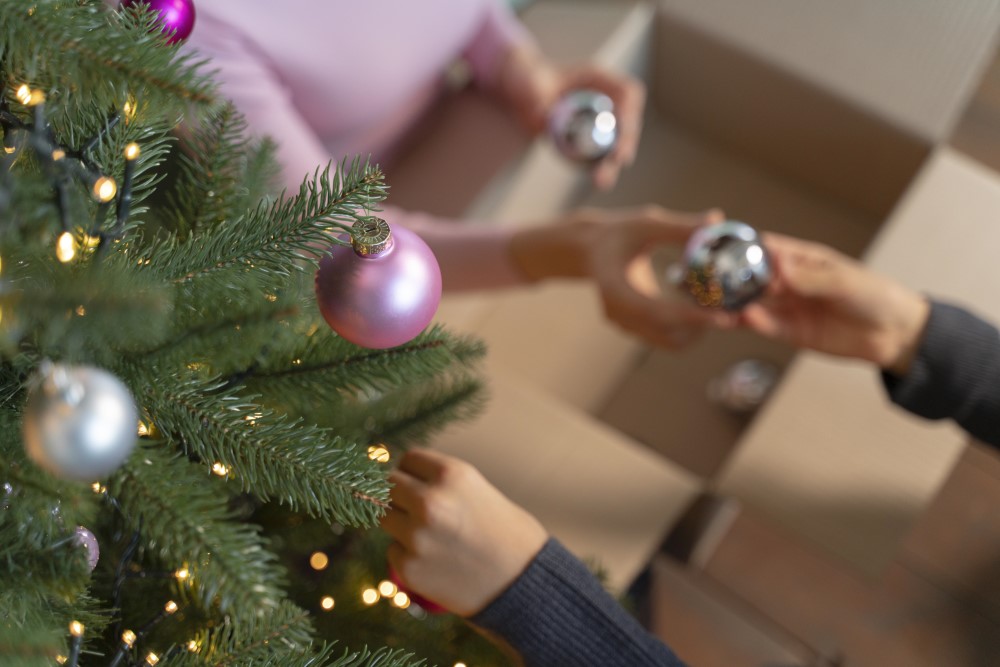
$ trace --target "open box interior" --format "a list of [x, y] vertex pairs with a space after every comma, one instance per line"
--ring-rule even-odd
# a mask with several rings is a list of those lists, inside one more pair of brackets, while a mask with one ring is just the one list
[[[850, 438], [855, 449], [869, 446], [830, 424], [849, 421], [856, 410], [862, 425], [891, 412], [869, 370], [837, 362], [819, 361], [745, 332], [711, 333], [681, 353], [650, 349], [604, 322], [597, 294], [582, 284], [547, 284], [493, 294], [448, 296], [438, 318], [457, 331], [471, 331], [489, 344], [487, 375], [494, 388], [494, 400], [482, 421], [450, 430], [436, 444], [476, 463], [499, 487], [536, 514], [580, 555], [598, 557], [618, 587], [628, 582], [693, 494], [708, 484], [760, 506], [863, 571], [877, 571], [946, 472], [962, 440], [954, 430], [932, 430], [915, 464], [889, 446], [876, 461], [831, 454], [839, 438]], [[771, 54], [701, 22], [701, 3], [668, 0], [656, 3], [542, 1], [524, 15], [546, 52], [564, 63], [591, 59], [612, 68], [632, 71], [646, 80], [650, 94], [640, 154], [612, 193], [590, 191], [585, 173], [560, 158], [544, 139], [530, 140], [475, 91], [452, 94], [424, 124], [406, 154], [387, 171], [393, 204], [466, 220], [468, 224], [531, 225], [576, 206], [624, 207], [655, 203], [679, 211], [722, 207], [728, 216], [764, 229], [819, 241], [861, 258], [925, 164], [967, 97], [992, 43], [952, 55], [966, 64], [966, 79], [950, 81], [949, 105], [936, 104], [922, 119], [864, 103], [835, 85], [809, 78], [799, 59], [787, 67]], [[705, 387], [736, 361], [759, 358], [794, 371], [756, 420], [734, 415], [709, 400]], [[903, 474], [910, 465], [924, 466], [911, 480], [887, 486], [899, 492], [885, 517], [879, 505], [857, 508], [869, 496], [851, 480], [876, 481]], [[839, 482], [823, 486], [826, 507], [846, 500], [851, 512], [802, 512], [815, 467], [839, 467]], [[811, 409], [830, 412], [819, 438], [787, 426], [789, 412], [805, 401]], [[773, 440], [775, 455], [802, 464], [777, 466], [791, 481], [783, 486], [759, 474]], [[839, 393], [824, 395], [826, 373], [838, 378], [846, 366], [849, 376], [865, 375], [860, 394], [849, 381]], [[903, 257], [878, 266], [891, 272], [908, 254], [880, 241], [880, 253]], [[872, 429], [875, 447], [897, 436], [891, 427]], [[893, 413], [904, 435], [923, 428]], [[869, 525], [852, 537], [851, 529], [864, 509]], [[749, 427], [756, 454], [742, 454]], [[892, 236], [905, 245], [906, 229]], [[685, 298], [667, 289], [663, 298]], [[940, 439], [948, 445], [928, 454]]]

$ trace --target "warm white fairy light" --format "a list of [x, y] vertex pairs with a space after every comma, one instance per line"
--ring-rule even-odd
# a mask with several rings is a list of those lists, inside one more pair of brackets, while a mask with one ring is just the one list
[[93, 196], [100, 202], [105, 203], [111, 201], [117, 193], [117, 184], [113, 178], [106, 176], [100, 176], [94, 183], [92, 190]]
[[401, 609], [406, 609], [410, 604], [410, 599], [407, 593], [402, 591], [398, 591], [392, 598], [393, 604]]
[[309, 561], [310, 565], [314, 570], [321, 571], [327, 568], [329, 561], [328, 557], [324, 552], [317, 551], [312, 554]]
[[68, 232], [64, 232], [57, 238], [56, 249], [56, 255], [58, 260], [63, 263], [67, 263], [71, 261], [75, 258], [77, 251], [77, 244], [72, 234]]
[[86, 315], [86, 310], [84, 306], [83, 305], [79, 305], [75, 310], [76, 315], [82, 317]]
[[129, 95], [126, 101], [123, 106], [123, 111], [126, 121], [129, 121], [133, 119], [136, 113], [137, 108], [137, 104], [135, 99], [133, 96]]
[[192, 653], [198, 653], [200, 650], [200, 646], [198, 642], [194, 640], [189, 640], [186, 645], [187, 650]]
[[22, 84], [15, 92], [15, 96], [22, 104], [27, 105], [31, 100], [31, 91], [30, 87], [26, 84]]
[[228, 475], [229, 470], [227, 466], [220, 462], [215, 462], [212, 467], [212, 472], [220, 477], [224, 477]]
[[58, 161], [64, 159], [66, 155], [65, 151], [59, 148], [52, 150], [51, 157], [53, 161]]
[[70, 634], [74, 637], [79, 637], [83, 635], [85, 627], [81, 622], [74, 620], [69, 624], [69, 630]]
[[57, 654], [55, 658], [56, 662], [61, 665], [66, 663], [68, 659], [67, 656], [61, 654]]
[[181, 567], [174, 572], [174, 577], [179, 581], [185, 581], [190, 578], [191, 575], [189, 569], [186, 567]]
[[137, 638], [136, 634], [132, 631], [127, 629], [122, 633], [122, 641], [125, 646], [129, 648], [132, 648]]
[[367, 605], [372, 605], [376, 603], [381, 598], [377, 590], [373, 588], [367, 588], [362, 591], [362, 601]]
[[384, 580], [379, 583], [378, 588], [379, 593], [384, 597], [393, 597], [398, 591], [398, 587], [392, 581]]
[[151, 652], [146, 655], [145, 662], [151, 667], [155, 666], [159, 661], [159, 656], [152, 652]]
[[368, 449], [368, 457], [372, 460], [374, 460], [380, 463], [386, 463], [390, 460], [391, 456], [390, 452], [385, 446], [380, 444], [381, 445], [371, 445]]
[[139, 421], [137, 425], [137, 435], [140, 437], [144, 437], [149, 436], [150, 430], [148, 426], [143, 422]]
[[132, 142], [125, 146], [124, 155], [127, 160], [131, 161], [136, 159], [141, 155], [141, 150], [138, 144], [134, 142]]
[[178, 610], [178, 606], [175, 602], [171, 600], [166, 603], [164, 607], [164, 611], [168, 614], [174, 614]]
[[323, 610], [328, 611], [332, 610], [335, 605], [335, 601], [333, 597], [329, 596], [324, 596], [321, 600], [320, 604]]
[[452, 667], [467, 667], [465, 663], [463, 662], [456, 662], [454, 666]]

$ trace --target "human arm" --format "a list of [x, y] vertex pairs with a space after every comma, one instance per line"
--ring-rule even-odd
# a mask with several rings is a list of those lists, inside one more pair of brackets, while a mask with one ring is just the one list
[[928, 299], [895, 281], [825, 246], [770, 233], [764, 239], [774, 265], [774, 278], [765, 299], [749, 306], [740, 314], [743, 324], [765, 335], [804, 348], [872, 362], [882, 370], [886, 388], [893, 402], [914, 413], [930, 419], [952, 418], [975, 437], [1000, 447], [1000, 354], [1000, 337], [994, 327], [964, 310]]
[[563, 95], [576, 89], [595, 89], [607, 95], [614, 101], [617, 120], [618, 140], [612, 152], [595, 165], [591, 174], [594, 185], [603, 190], [610, 189], [617, 181], [621, 170], [634, 162], [640, 138], [646, 94], [645, 86], [637, 79], [629, 75], [611, 71], [590, 63], [568, 66], [559, 65], [546, 56], [502, 3], [493, 2], [465, 55], [480, 86], [492, 93], [509, 108], [524, 128], [535, 135], [545, 129], [550, 111]]
[[408, 589], [437, 603], [501, 637], [520, 653], [528, 667], [553, 665], [648, 666], [674, 667], [682, 664], [667, 647], [648, 633], [608, 595], [584, 565], [547, 534], [537, 520], [494, 488], [473, 467], [457, 459], [428, 450], [415, 449], [405, 454], [393, 476], [392, 508], [383, 520], [383, 527], [395, 540], [389, 551], [388, 561]]

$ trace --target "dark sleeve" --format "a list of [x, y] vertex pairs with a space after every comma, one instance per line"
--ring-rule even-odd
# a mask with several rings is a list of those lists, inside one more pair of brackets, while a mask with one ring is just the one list
[[649, 633], [612, 598], [583, 564], [554, 539], [550, 539], [521, 576], [498, 598], [470, 620], [475, 624], [500, 636], [520, 653], [527, 667], [684, 667], [682, 663], [667, 646]]
[[1000, 334], [995, 327], [962, 309], [951, 305], [932, 301], [930, 315], [918, 352], [906, 377], [900, 378], [883, 372], [883, 381], [892, 401], [912, 413], [930, 419], [951, 418], [975, 438], [995, 447], [1000, 447]]

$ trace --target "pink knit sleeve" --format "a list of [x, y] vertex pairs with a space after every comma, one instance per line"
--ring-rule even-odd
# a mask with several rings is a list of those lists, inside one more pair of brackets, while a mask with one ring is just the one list
[[[277, 144], [277, 159], [281, 167], [281, 183], [290, 194], [297, 193], [304, 178], [333, 158], [339, 159], [343, 156], [331, 156], [294, 104], [291, 92], [270, 67], [267, 59], [253, 45], [234, 32], [227, 33], [224, 26], [218, 25], [203, 53], [212, 57], [214, 66], [219, 69], [222, 93], [234, 102], [246, 117], [253, 135], [273, 137]], [[509, 256], [511, 232], [486, 226], [435, 217], [386, 205], [384, 214], [388, 222], [408, 227], [424, 238], [437, 257], [442, 270], [444, 288], [451, 291], [503, 287], [524, 282], [524, 278]]]
[[473, 75], [478, 84], [488, 88], [493, 84], [498, 68], [509, 49], [514, 45], [531, 41], [529, 33], [503, 0], [489, 0], [483, 15], [483, 19], [476, 33], [465, 50], [464, 55], [472, 70]]

